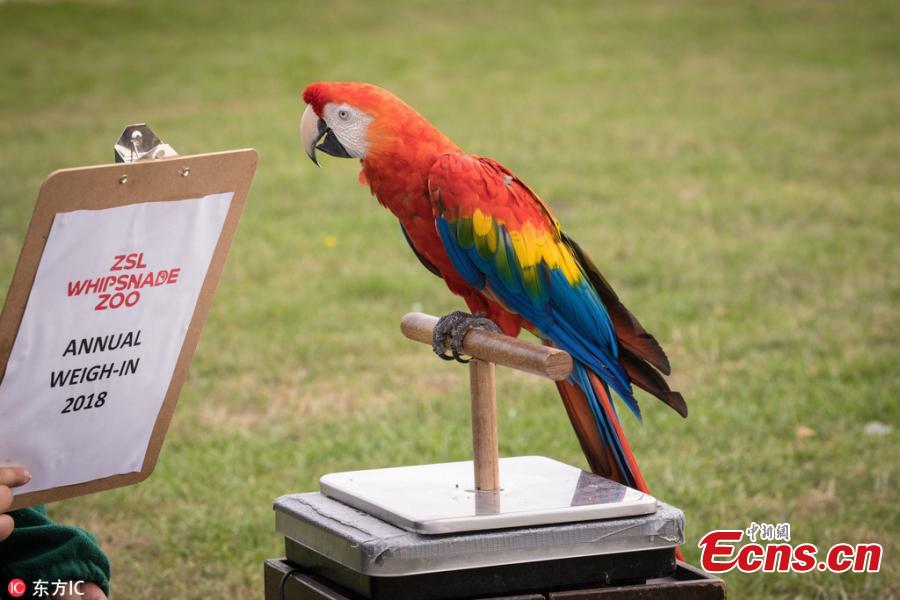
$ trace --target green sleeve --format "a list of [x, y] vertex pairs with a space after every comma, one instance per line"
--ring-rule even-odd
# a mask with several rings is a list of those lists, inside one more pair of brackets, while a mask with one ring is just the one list
[[15, 528], [10, 537], [0, 543], [0, 583], [16, 578], [22, 579], [31, 587], [33, 581], [74, 581], [81, 580], [95, 583], [108, 594], [110, 571], [109, 561], [92, 535], [83, 529], [57, 524], [49, 519], [44, 506], [37, 506], [9, 513], [15, 521]]

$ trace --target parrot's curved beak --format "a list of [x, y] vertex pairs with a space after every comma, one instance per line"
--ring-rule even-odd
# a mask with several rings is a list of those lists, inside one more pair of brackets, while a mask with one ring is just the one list
[[341, 158], [351, 158], [351, 156], [340, 142], [334, 132], [329, 128], [324, 120], [317, 116], [311, 105], [307, 105], [301, 119], [300, 127], [302, 143], [307, 154], [315, 165], [319, 165], [316, 155], [317, 149], [329, 155]]

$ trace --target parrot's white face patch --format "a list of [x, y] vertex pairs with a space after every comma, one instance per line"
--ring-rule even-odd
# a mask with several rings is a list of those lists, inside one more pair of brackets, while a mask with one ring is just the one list
[[361, 159], [365, 157], [368, 145], [367, 132], [368, 126], [374, 118], [370, 115], [345, 103], [337, 104], [328, 102], [323, 109], [323, 118], [340, 143], [352, 157]]

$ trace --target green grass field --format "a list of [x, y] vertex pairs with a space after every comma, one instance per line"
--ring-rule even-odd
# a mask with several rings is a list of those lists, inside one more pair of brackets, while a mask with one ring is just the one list
[[[6, 291], [41, 180], [56, 168], [110, 162], [113, 143], [125, 124], [145, 120], [183, 154], [255, 146], [262, 160], [244, 217], [157, 469], [147, 483], [51, 506], [51, 515], [94, 531], [113, 561], [113, 595], [118, 598], [261, 598], [262, 561], [282, 554], [270, 504], [280, 494], [316, 489], [319, 474], [336, 470], [464, 459], [470, 456], [466, 372], [400, 337], [397, 320], [415, 306], [436, 314], [462, 306], [410, 253], [392, 217], [356, 182], [357, 164], [325, 158], [319, 170], [305, 158], [299, 142], [300, 90], [314, 79], [363, 80], [386, 86], [415, 106], [467, 150], [504, 161], [549, 201], [563, 224], [591, 253], [626, 302], [666, 347], [692, 413], [687, 421], [643, 394], [644, 426], [624, 414], [624, 424], [654, 493], [687, 512], [687, 560], [698, 560], [697, 540], [710, 529], [789, 520], [796, 543], [881, 542], [886, 550], [881, 574], [727, 575], [731, 598], [890, 598], [900, 594], [897, 493], [900, 362], [900, 8], [893, 2], [635, 3], [409, 3], [401, 9], [371, 3], [99, 2], [0, 3], [0, 286]], [[543, 454], [579, 465], [586, 463], [550, 382], [502, 370], [498, 375], [502, 455]], [[883, 437], [863, 433], [871, 420], [894, 427]]]

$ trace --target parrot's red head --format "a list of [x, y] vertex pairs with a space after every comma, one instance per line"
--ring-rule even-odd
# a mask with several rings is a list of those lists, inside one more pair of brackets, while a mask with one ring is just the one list
[[301, 119], [301, 139], [307, 154], [317, 165], [316, 150], [338, 157], [366, 160], [407, 153], [422, 153], [415, 145], [424, 143], [429, 147], [445, 146], [447, 151], [456, 147], [417, 112], [387, 90], [370, 84], [350, 82], [318, 82], [310, 85], [303, 91], [302, 97], [307, 106]]

